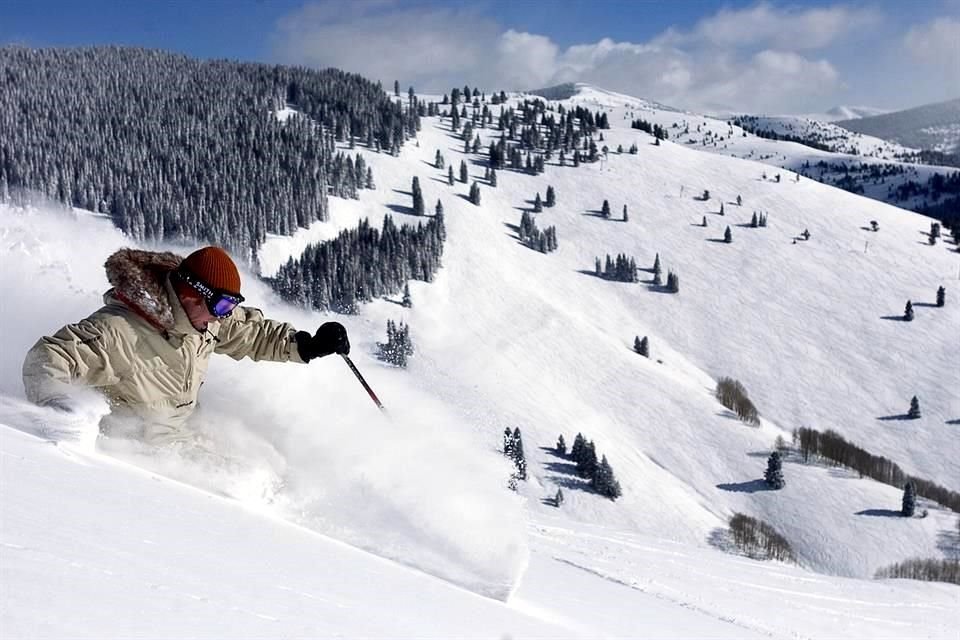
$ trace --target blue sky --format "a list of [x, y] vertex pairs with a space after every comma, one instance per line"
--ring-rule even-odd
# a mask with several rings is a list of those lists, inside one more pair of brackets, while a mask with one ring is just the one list
[[916, 0], [865, 2], [718, 2], [706, 0], [651, 2], [636, 0], [473, 0], [229, 0], [108, 1], [104, 0], [0, 0], [0, 42], [39, 47], [120, 44], [162, 48], [197, 56], [340, 67], [391, 84], [395, 78], [420, 90], [437, 91], [465, 83], [491, 89], [535, 88], [563, 81], [582, 81], [679, 106], [697, 109], [808, 113], [843, 104], [899, 108], [960, 96], [960, 0]]

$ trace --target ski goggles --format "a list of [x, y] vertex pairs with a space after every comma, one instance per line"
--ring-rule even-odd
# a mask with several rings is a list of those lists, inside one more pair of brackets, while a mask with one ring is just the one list
[[195, 277], [184, 269], [178, 269], [175, 274], [179, 280], [187, 284], [203, 297], [209, 311], [215, 318], [224, 318], [230, 316], [234, 309], [244, 301], [243, 295], [235, 294], [211, 287]]

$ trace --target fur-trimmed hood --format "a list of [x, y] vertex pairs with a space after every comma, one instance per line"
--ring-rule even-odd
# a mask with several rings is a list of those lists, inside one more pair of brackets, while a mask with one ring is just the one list
[[174, 312], [166, 290], [166, 281], [169, 273], [177, 267], [183, 260], [182, 256], [169, 252], [156, 252], [126, 248], [117, 251], [108, 258], [104, 265], [107, 278], [113, 288], [110, 293], [125, 304], [131, 307], [151, 323], [163, 330], [171, 330], [175, 324]]

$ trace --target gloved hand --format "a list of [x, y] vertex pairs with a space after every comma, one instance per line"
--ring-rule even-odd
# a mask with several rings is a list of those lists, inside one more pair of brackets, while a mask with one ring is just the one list
[[308, 362], [312, 359], [329, 355], [334, 353], [348, 355], [350, 351], [350, 346], [346, 330], [343, 325], [337, 322], [328, 322], [321, 325], [313, 336], [306, 332], [302, 331], [296, 333], [295, 338], [299, 355], [304, 362]]

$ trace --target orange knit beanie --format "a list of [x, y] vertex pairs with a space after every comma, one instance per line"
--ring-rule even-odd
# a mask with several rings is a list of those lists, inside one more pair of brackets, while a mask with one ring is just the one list
[[198, 279], [212, 288], [239, 295], [241, 286], [240, 276], [235, 264], [226, 251], [216, 246], [209, 246], [193, 252], [182, 261], [181, 266]]

